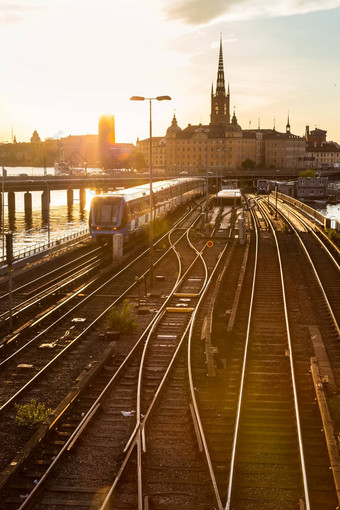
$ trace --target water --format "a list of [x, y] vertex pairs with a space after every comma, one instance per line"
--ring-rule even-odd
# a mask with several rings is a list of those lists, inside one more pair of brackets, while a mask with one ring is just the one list
[[[13, 231], [14, 253], [31, 247], [40, 243], [47, 243], [50, 237], [50, 240], [57, 239], [83, 228], [87, 227], [88, 221], [88, 212], [91, 200], [94, 192], [86, 189], [86, 202], [84, 206], [80, 208], [79, 195], [79, 190], [74, 190], [73, 198], [74, 197], [72, 208], [67, 206], [67, 190], [50, 190], [50, 211], [49, 220], [42, 216], [41, 203], [41, 191], [32, 191], [32, 217], [25, 217], [24, 204], [24, 192], [15, 192], [15, 216], [10, 218], [8, 214], [7, 201], [7, 193], [5, 193], [4, 221], [4, 228], [5, 232]], [[18, 167], [12, 168], [6, 167], [7, 175], [16, 175], [25, 174], [29, 176], [44, 176], [44, 168]], [[45, 172], [49, 175], [54, 175], [54, 168], [47, 168]], [[0, 260], [3, 256], [2, 247], [2, 242], [0, 242]]]
[[321, 202], [317, 203], [313, 203], [309, 204], [315, 209], [318, 210], [321, 214], [338, 222], [340, 222], [340, 203], [338, 204], [327, 204], [324, 202]]

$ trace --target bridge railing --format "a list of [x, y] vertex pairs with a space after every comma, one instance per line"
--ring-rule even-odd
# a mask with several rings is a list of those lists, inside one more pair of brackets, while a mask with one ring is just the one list
[[[331, 227], [340, 232], [340, 222], [336, 221], [332, 222], [331, 218], [326, 217], [316, 210], [304, 203], [294, 198], [284, 194], [278, 192], [277, 196], [283, 200], [289, 203], [302, 210], [310, 216], [312, 217], [318, 222], [325, 228], [329, 228]], [[332, 223], [336, 223], [333, 227]]]
[[[72, 240], [85, 235], [88, 234], [88, 226], [75, 230], [73, 230], [62, 236], [55, 238], [51, 238], [50, 241], [37, 243], [26, 248], [14, 249], [13, 252], [14, 263], [25, 258], [30, 257], [39, 253], [58, 247], [62, 248], [62, 245]], [[4, 266], [6, 263], [5, 259], [7, 254], [2, 254], [0, 257], [0, 266]]]

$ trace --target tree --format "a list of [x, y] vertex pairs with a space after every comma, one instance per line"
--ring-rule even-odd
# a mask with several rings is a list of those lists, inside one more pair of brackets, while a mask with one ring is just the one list
[[315, 177], [316, 175], [315, 171], [311, 169], [307, 169], [302, 171], [297, 175], [300, 177]]
[[256, 165], [255, 161], [252, 160], [248, 158], [241, 163], [242, 168], [247, 169], [251, 169], [255, 168]]
[[139, 152], [138, 153], [136, 149], [131, 156], [131, 160], [130, 158], [131, 164], [131, 168], [135, 168], [137, 170], [142, 170], [146, 168], [147, 166], [147, 164], [144, 157], [142, 153]]

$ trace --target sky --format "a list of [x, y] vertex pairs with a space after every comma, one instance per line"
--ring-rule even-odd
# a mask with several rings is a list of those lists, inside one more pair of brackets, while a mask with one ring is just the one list
[[303, 137], [306, 125], [327, 130], [327, 139], [340, 143], [340, 0], [284, 0], [278, 3], [261, 0], [124, 0], [0, 0], [0, 48], [1, 60], [0, 99], [0, 142], [10, 142], [14, 133], [18, 142], [29, 141], [35, 129], [42, 138], [98, 133], [98, 118], [104, 114], [115, 114], [116, 142], [132, 142], [149, 137], [149, 102], [133, 102], [129, 100], [133, 94], [150, 98], [169, 94], [171, 101], [152, 101], [152, 127], [154, 136], [163, 136], [175, 113], [179, 126], [184, 129], [188, 124], [209, 123], [211, 85], [216, 86], [220, 34], [222, 34], [225, 79], [230, 83], [231, 109], [235, 109], [238, 122], [243, 129], [261, 127], [285, 131], [288, 113], [292, 132]]

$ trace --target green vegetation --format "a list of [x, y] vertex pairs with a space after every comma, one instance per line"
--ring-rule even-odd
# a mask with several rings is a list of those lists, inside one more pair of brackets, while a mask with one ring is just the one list
[[131, 304], [128, 299], [125, 299], [120, 309], [114, 306], [109, 310], [106, 323], [107, 327], [110, 331], [119, 331], [123, 333], [131, 333], [137, 328], [138, 324], [135, 319], [135, 315], [133, 311], [134, 305]]
[[242, 168], [247, 169], [251, 169], [255, 168], [256, 165], [255, 161], [252, 160], [248, 158], [241, 163]]
[[300, 177], [315, 177], [316, 175], [315, 171], [311, 169], [307, 169], [302, 171], [297, 175]]
[[204, 226], [205, 230], [209, 232], [211, 232], [214, 228], [214, 224], [210, 223], [206, 223]]
[[289, 227], [287, 223], [284, 223], [281, 230], [283, 233], [288, 233], [289, 231]]
[[24, 405], [20, 405], [14, 404], [18, 411], [15, 418], [16, 423], [20, 426], [29, 428], [33, 428], [38, 426], [43, 423], [50, 414], [51, 414], [52, 410], [51, 408], [46, 408], [45, 404], [41, 403], [37, 403], [35, 399], [32, 399], [30, 402]]
[[334, 229], [330, 228], [326, 228], [325, 231], [330, 240], [336, 243], [339, 241], [340, 241], [340, 235]]

